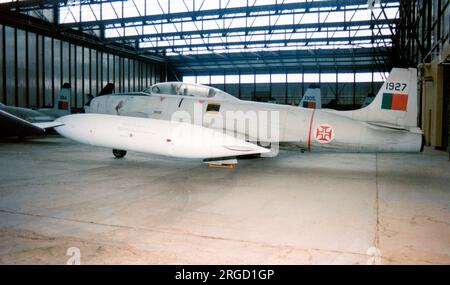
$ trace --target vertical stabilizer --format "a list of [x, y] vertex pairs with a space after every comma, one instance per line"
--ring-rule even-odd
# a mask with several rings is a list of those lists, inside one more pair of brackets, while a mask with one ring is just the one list
[[320, 86], [316, 85], [313, 85], [308, 88], [300, 102], [299, 107], [317, 109], [321, 109], [321, 93]]
[[99, 96], [106, 95], [114, 93], [115, 87], [114, 83], [107, 83], [99, 93], [97, 96], [97, 97]]
[[54, 104], [54, 109], [56, 109], [60, 112], [67, 112], [67, 114], [71, 114], [71, 103], [70, 105], [71, 100], [70, 96], [71, 90], [71, 86], [68, 82], [64, 83], [58, 95], [57, 101], [55, 105]]
[[335, 113], [358, 120], [383, 125], [390, 125], [405, 128], [416, 128], [418, 124], [417, 73], [417, 69], [413, 68], [406, 69], [404, 68], [393, 68], [387, 79], [383, 84], [378, 93], [371, 104], [361, 109], [353, 111], [334, 111]]

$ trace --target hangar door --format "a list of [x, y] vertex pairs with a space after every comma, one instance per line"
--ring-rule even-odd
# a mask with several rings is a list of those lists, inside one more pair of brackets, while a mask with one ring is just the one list
[[444, 76], [443, 80], [444, 84], [443, 92], [443, 123], [442, 146], [447, 149], [450, 153], [450, 143], [449, 145], [450, 137], [450, 82], [450, 66], [448, 65], [444, 65]]

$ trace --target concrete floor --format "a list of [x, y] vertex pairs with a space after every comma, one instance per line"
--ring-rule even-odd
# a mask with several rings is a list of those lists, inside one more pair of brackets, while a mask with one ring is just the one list
[[110, 150], [86, 146], [55, 136], [19, 142], [12, 140], [0, 142], [0, 264], [65, 264], [69, 258], [66, 254], [68, 247], [80, 248], [82, 264], [136, 263], [141, 264], [212, 264], [360, 264], [373, 263], [394, 264], [450, 264], [450, 164], [447, 154], [428, 149], [423, 154], [353, 154], [301, 153], [297, 151], [282, 151], [278, 158], [241, 161], [238, 169], [212, 169], [198, 162], [131, 153], [123, 160], [113, 159]]

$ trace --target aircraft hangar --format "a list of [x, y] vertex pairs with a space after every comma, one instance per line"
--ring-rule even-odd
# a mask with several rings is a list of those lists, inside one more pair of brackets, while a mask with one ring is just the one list
[[[450, 6], [448, 0], [122, 0], [92, 0], [0, 1], [0, 152], [0, 264], [450, 264], [450, 38]], [[246, 132], [231, 143], [216, 140], [214, 136], [228, 126], [214, 127], [223, 111], [247, 112], [264, 112], [272, 116], [270, 122], [282, 139], [265, 140]], [[201, 116], [208, 115], [214, 119], [196, 125], [172, 120], [177, 111], [194, 112], [197, 107]], [[173, 126], [196, 130], [190, 139], [171, 133]], [[203, 155], [208, 147], [223, 155]], [[86, 123], [77, 125], [77, 118], [86, 118]]]

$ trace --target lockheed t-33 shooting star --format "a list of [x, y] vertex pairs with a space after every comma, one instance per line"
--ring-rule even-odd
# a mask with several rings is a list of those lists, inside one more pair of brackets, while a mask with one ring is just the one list
[[92, 100], [86, 111], [93, 114], [79, 114], [62, 117], [56, 120], [62, 125], [55, 128], [62, 135], [80, 142], [111, 148], [116, 158], [125, 156], [127, 150], [145, 152], [180, 157], [200, 158], [209, 161], [220, 161], [234, 159], [244, 155], [268, 153], [269, 149], [261, 146], [272, 146], [280, 143], [294, 145], [308, 151], [359, 152], [420, 152], [423, 146], [423, 136], [417, 122], [417, 69], [394, 68], [371, 104], [364, 108], [351, 111], [340, 111], [325, 109], [315, 109], [241, 100], [218, 89], [206, 86], [176, 82], [157, 83], [139, 94], [114, 94], [97, 97]]

